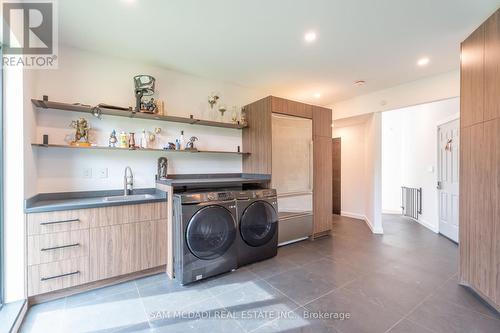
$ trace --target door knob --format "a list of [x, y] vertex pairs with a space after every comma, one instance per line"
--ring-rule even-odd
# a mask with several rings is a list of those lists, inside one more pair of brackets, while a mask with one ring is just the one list
[[443, 182], [439, 181], [438, 180], [436, 188], [439, 190], [443, 189], [442, 188], [442, 183]]

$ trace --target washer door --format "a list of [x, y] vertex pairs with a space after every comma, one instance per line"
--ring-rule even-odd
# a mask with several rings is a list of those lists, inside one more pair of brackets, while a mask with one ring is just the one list
[[240, 223], [240, 232], [242, 239], [249, 245], [255, 247], [264, 245], [270, 241], [276, 233], [278, 218], [277, 214], [272, 205], [265, 201], [255, 201], [246, 208], [242, 215]]
[[236, 231], [234, 219], [229, 210], [221, 206], [215, 205], [210, 205], [202, 208], [194, 214], [187, 225], [186, 234], [186, 242], [191, 253], [200, 259], [207, 260], [215, 259], [223, 255], [233, 243], [235, 239]]

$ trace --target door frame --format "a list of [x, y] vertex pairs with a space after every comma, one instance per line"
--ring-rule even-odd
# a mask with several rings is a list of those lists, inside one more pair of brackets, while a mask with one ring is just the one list
[[[439, 180], [439, 162], [440, 164], [439, 157], [440, 152], [439, 139], [439, 130], [441, 126], [456, 120], [460, 120], [460, 113], [456, 113], [440, 120], [436, 124], [436, 165], [435, 184], [437, 189], [437, 183]], [[436, 190], [435, 201], [436, 199], [437, 215], [437, 226], [435, 232], [449, 239], [449, 238], [444, 235], [440, 233], [440, 225], [439, 220], [440, 216], [439, 195], [439, 191], [440, 190]], [[460, 130], [460, 121], [459, 124], [459, 135], [461, 135]], [[455, 242], [451, 238], [450, 241]], [[459, 228], [460, 230], [460, 223]]]

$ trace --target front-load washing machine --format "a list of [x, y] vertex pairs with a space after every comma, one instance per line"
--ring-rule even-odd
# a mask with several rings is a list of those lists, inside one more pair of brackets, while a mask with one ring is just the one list
[[175, 194], [173, 199], [174, 205], [174, 276], [181, 284], [185, 284], [233, 270], [237, 268], [237, 238], [236, 204], [233, 192], [204, 192]]
[[273, 257], [277, 254], [278, 234], [278, 212], [276, 190], [272, 189], [265, 189], [261, 190], [253, 190], [239, 191], [235, 192], [237, 209], [238, 223], [237, 244], [238, 242], [238, 265], [241, 266]]

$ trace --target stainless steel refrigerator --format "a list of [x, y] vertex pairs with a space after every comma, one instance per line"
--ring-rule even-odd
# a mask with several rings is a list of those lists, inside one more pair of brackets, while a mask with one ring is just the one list
[[288, 116], [273, 113], [272, 118], [272, 187], [277, 189], [279, 217], [279, 244], [282, 245], [308, 238], [312, 234], [313, 204], [313, 153], [312, 120], [298, 117]]

